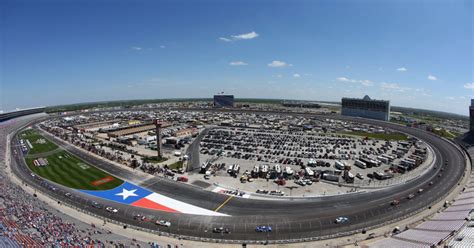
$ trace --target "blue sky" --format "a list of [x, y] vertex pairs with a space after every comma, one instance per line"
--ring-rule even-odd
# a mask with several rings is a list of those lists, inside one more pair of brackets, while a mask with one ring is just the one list
[[338, 101], [342, 96], [359, 97], [368, 94], [373, 98], [391, 100], [392, 105], [432, 109], [467, 115], [470, 98], [474, 98], [473, 1], [410, 1], [406, 0], [318, 1], [210, 1], [46, 1], [19, 1], [5, 0], [0, 3], [1, 19], [0, 110], [9, 111], [17, 108], [107, 100], [155, 98], [209, 97], [221, 91], [240, 97]]

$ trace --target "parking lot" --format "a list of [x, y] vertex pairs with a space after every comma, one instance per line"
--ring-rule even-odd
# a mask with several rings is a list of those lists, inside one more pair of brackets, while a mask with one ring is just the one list
[[[201, 175], [191, 175], [191, 178], [198, 180], [203, 179], [226, 188], [237, 189], [249, 192], [255, 192], [272, 193], [276, 195], [322, 195], [347, 193], [380, 185], [388, 186], [392, 184], [398, 183], [411, 176], [415, 176], [412, 171], [420, 171], [428, 164], [427, 158], [431, 156], [429, 150], [423, 142], [409, 137], [405, 140], [384, 140], [352, 135], [348, 132], [322, 132], [318, 130], [291, 130], [231, 127], [220, 126], [213, 129], [202, 139], [200, 149], [202, 166]], [[380, 132], [391, 132], [373, 127]], [[346, 124], [349, 129], [351, 124]]]
[[[328, 118], [322, 119], [272, 114], [197, 112], [159, 111], [155, 112], [141, 111], [98, 114], [59, 119], [44, 123], [49, 132], [106, 157], [153, 174], [163, 171], [161, 167], [183, 158], [188, 147], [197, 133], [206, 128], [210, 131], [204, 136], [199, 144], [199, 163], [192, 168], [202, 167], [199, 175], [198, 170], [179, 177], [188, 177], [190, 183], [205, 181], [206, 185], [215, 184], [222, 188], [238, 189], [253, 193], [260, 192], [277, 195], [292, 195], [297, 196], [339, 194], [386, 186], [402, 182], [420, 173], [429, 162], [430, 152], [424, 143], [402, 134], [376, 126]], [[143, 131], [154, 117], [162, 120], [168, 126], [163, 129], [163, 148], [168, 161], [157, 164], [142, 163], [142, 157], [156, 155], [156, 141], [153, 130]], [[115, 137], [117, 130], [128, 134]]]

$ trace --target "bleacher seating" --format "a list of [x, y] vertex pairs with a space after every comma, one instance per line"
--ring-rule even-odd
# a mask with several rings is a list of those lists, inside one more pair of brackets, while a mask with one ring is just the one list
[[0, 247], [5, 248], [20, 248], [20, 245], [13, 240], [7, 237], [0, 235]]
[[460, 231], [453, 240], [449, 243], [449, 247], [474, 247], [474, 222], [468, 222], [466, 218], [470, 219], [469, 215], [474, 211], [474, 173], [470, 173], [470, 183], [466, 185], [465, 190], [456, 197], [456, 200], [442, 212], [436, 214], [428, 220], [408, 230], [388, 238], [377, 241], [367, 246], [372, 247], [379, 247], [384, 248], [391, 247], [426, 247], [435, 246], [449, 239], [455, 232]]

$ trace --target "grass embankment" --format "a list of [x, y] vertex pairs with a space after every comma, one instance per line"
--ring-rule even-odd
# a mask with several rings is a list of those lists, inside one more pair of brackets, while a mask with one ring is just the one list
[[169, 170], [170, 169], [181, 169], [179, 168], [183, 167], [183, 161], [178, 161], [170, 165], [168, 165]]
[[155, 156], [151, 157], [143, 157], [143, 162], [148, 163], [160, 163], [168, 160], [167, 158], [163, 157], [159, 158], [158, 156]]

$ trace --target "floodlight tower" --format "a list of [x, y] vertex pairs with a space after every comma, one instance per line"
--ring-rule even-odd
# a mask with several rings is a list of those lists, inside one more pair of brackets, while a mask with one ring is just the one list
[[162, 137], [161, 133], [162, 123], [157, 119], [155, 119], [154, 122], [156, 129], [156, 134], [157, 148], [157, 152], [158, 158], [162, 158]]

